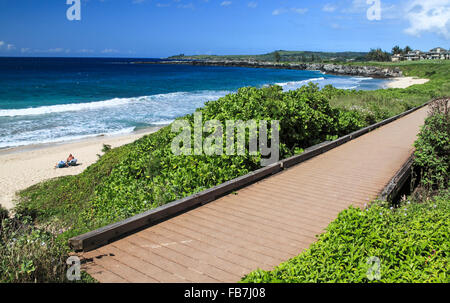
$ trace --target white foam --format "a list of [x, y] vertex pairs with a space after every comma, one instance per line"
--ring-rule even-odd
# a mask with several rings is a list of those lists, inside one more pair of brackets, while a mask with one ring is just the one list
[[102, 136], [112, 136], [123, 135], [131, 133], [136, 129], [134, 127], [130, 127], [126, 128], [120, 130], [107, 133], [100, 133], [81, 135], [66, 136], [62, 136], [57, 138], [51, 138], [35, 140], [20, 140], [14, 141], [0, 142], [0, 149], [7, 148], [23, 146], [36, 144], [59, 143], [84, 139]]
[[313, 81], [321, 81], [326, 79], [324, 77], [320, 77], [318, 78], [314, 78], [298, 81], [285, 82], [275, 83], [275, 84], [283, 87], [288, 86], [300, 86], [304, 84], [306, 84]]
[[138, 98], [116, 98], [108, 100], [94, 102], [82, 103], [78, 103], [66, 104], [47, 106], [36, 107], [32, 108], [0, 110], [0, 117], [8, 117], [23, 116], [40, 115], [53, 113], [57, 113], [74, 111], [89, 110], [107, 107], [111, 107], [116, 106], [123, 105], [127, 103], [135, 101]]
[[198, 97], [203, 99], [212, 100], [223, 96], [229, 92], [223, 91], [202, 91], [198, 92], [177, 92], [171, 93], [137, 97], [125, 98], [116, 98], [100, 101], [81, 103], [75, 103], [45, 106], [20, 109], [0, 109], [0, 117], [7, 117], [28, 116], [49, 114], [56, 113], [71, 112], [87, 110], [93, 110], [121, 106], [136, 103], [140, 103], [155, 100], [174, 100], [182, 98]]

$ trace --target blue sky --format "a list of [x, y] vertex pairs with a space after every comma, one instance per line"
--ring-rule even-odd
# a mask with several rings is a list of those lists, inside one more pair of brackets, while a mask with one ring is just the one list
[[[69, 21], [65, 14], [69, 7], [64, 0], [0, 0], [0, 56], [69, 56], [164, 57], [176, 54], [251, 54], [264, 53], [279, 49], [290, 50], [335, 51], [364, 51], [379, 47], [390, 51], [393, 45], [408, 46], [426, 51], [435, 46], [450, 48], [450, 0], [322, 0], [132, 0], [81, 0], [81, 21]], [[381, 1], [381, 20], [369, 20], [366, 13], [371, 5], [366, 2]]]

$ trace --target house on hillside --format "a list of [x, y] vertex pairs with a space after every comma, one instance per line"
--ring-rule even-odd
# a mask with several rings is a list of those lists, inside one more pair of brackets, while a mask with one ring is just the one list
[[407, 60], [407, 61], [428, 60], [450, 60], [450, 50], [447, 50], [441, 47], [437, 47], [432, 49], [428, 52], [423, 52], [419, 50], [416, 50], [410, 51], [406, 54], [395, 54], [391, 56], [391, 61], [394, 62], [402, 61]]
[[395, 54], [391, 56], [391, 61], [394, 62], [402, 61], [402, 57], [404, 57], [400, 54]]
[[421, 60], [423, 58], [424, 54], [419, 50], [415, 50], [413, 51], [409, 51], [405, 56], [404, 54], [404, 59], [410, 61], [414, 61]]
[[432, 49], [426, 54], [426, 59], [430, 59], [432, 60], [439, 59], [443, 60], [448, 59], [450, 59], [449, 55], [449, 51], [441, 47], [437, 47]]

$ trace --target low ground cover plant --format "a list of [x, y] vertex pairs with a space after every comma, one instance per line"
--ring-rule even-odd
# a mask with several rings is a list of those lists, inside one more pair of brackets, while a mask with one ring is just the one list
[[442, 99], [432, 104], [430, 109], [431, 115], [427, 119], [414, 145], [416, 150], [415, 153], [414, 165], [419, 169], [419, 176], [422, 187], [430, 191], [435, 190], [441, 190], [447, 188], [449, 184], [450, 150], [450, 122], [449, 99]]

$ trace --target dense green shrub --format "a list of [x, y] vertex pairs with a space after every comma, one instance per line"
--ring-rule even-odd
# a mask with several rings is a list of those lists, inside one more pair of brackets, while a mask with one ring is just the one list
[[30, 218], [16, 218], [5, 219], [1, 222], [0, 231], [0, 282], [61, 282], [66, 281], [66, 272], [67, 266], [65, 262], [68, 255], [68, 248], [57, 240], [55, 236], [50, 233], [38, 229], [32, 226]]
[[369, 257], [376, 257], [380, 259], [381, 279], [372, 281], [389, 282], [441, 282], [446, 283], [450, 282], [449, 261], [450, 241], [448, 235], [450, 224], [450, 193], [448, 191], [433, 199], [427, 199], [423, 201], [404, 201], [398, 208], [388, 207], [380, 202], [364, 210], [357, 208], [350, 208], [340, 213], [337, 219], [328, 226], [326, 233], [322, 234], [317, 242], [304, 252], [270, 271], [257, 270], [243, 278], [242, 282], [259, 283], [279, 282], [286, 283], [321, 282], [370, 282], [367, 273], [373, 263], [367, 263]]
[[422, 128], [414, 145], [416, 149], [415, 153], [414, 166], [420, 170], [421, 185], [428, 190], [448, 188], [449, 182], [450, 152], [450, 114], [448, 108], [448, 99], [434, 101], [431, 105], [431, 110], [430, 115], [426, 120]]
[[371, 61], [390, 61], [391, 59], [391, 57], [389, 53], [379, 48], [377, 49], [371, 49], [369, 53], [366, 56], [366, 60]]

